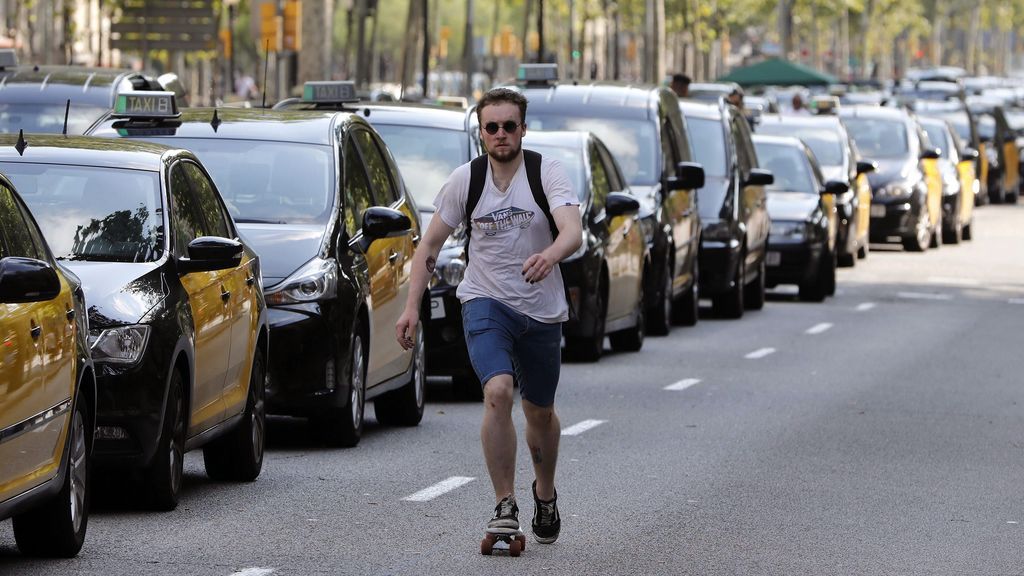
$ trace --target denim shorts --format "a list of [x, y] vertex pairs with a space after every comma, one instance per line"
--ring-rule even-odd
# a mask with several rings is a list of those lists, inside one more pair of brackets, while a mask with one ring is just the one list
[[561, 323], [543, 323], [527, 316], [496, 300], [488, 298], [475, 298], [462, 304], [463, 323], [469, 356], [475, 372], [483, 385], [493, 377], [503, 374], [513, 375], [519, 385], [521, 397], [538, 406], [547, 407], [553, 404], [559, 378], [561, 358]]

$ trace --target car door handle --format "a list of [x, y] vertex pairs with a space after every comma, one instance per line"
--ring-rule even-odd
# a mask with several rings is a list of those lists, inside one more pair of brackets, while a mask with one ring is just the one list
[[681, 214], [685, 217], [690, 216], [693, 212], [693, 210], [691, 209], [687, 209]]
[[395, 251], [391, 251], [388, 256], [388, 260], [390, 264], [394, 264], [397, 260], [399, 256], [399, 253]]
[[246, 284], [248, 287], [252, 287], [255, 281], [255, 277], [252, 275], [246, 277]]
[[414, 234], [411, 240], [412, 240], [412, 244], [417, 245], [421, 238], [419, 234]]
[[30, 322], [31, 324], [30, 334], [33, 339], [38, 339], [41, 334], [42, 330], [41, 326], [36, 324], [34, 320]]
[[71, 308], [70, 308], [66, 310], [66, 317], [68, 321], [73, 321], [73, 320], [75, 316], [75, 309]]
[[221, 296], [222, 300], [226, 302], [230, 299], [231, 295], [231, 292], [226, 290], [222, 285], [221, 290]]

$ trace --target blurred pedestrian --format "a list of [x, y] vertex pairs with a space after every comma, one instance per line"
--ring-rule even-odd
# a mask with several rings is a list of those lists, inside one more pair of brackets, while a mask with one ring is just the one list
[[743, 99], [744, 95], [742, 88], [736, 87], [725, 97], [728, 103], [734, 106], [742, 111], [744, 107]]
[[689, 86], [691, 83], [691, 77], [681, 73], [677, 73], [672, 76], [670, 87], [679, 98], [687, 98], [689, 95]]
[[811, 115], [810, 111], [805, 105], [802, 97], [800, 93], [797, 93], [793, 95], [791, 102], [792, 104], [791, 114], [796, 115]]

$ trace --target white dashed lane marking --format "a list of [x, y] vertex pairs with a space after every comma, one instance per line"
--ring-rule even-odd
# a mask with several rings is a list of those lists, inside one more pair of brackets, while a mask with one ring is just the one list
[[471, 482], [476, 478], [471, 477], [453, 476], [434, 485], [413, 494], [402, 499], [405, 501], [416, 502], [426, 502]]
[[980, 285], [980, 281], [976, 279], [940, 276], [928, 277], [927, 280], [930, 283], [945, 284], [959, 286], [976, 286]]
[[776, 348], [766, 347], [752, 352], [746, 355], [745, 358], [750, 359], [758, 359], [763, 358], [776, 352]]
[[952, 296], [948, 294], [934, 293], [901, 292], [897, 293], [900, 298], [909, 299], [925, 300], [946, 301], [951, 300]]
[[1011, 304], [1024, 305], [1024, 298], [1014, 298], [1009, 300], [1010, 305]]
[[687, 389], [700, 382], [700, 379], [695, 379], [692, 378], [688, 379], [684, 379], [663, 388], [664, 390], [675, 391], [681, 391]]
[[871, 302], [860, 303], [856, 308], [856, 311], [861, 312], [867, 311], [873, 309], [876, 305], [875, 303]]
[[606, 422], [605, 420], [598, 420], [588, 419], [590, 420], [585, 420], [562, 430], [561, 435], [564, 436], [573, 436], [581, 434]]
[[234, 573], [229, 576], [267, 576], [275, 572], [275, 569], [271, 568], [250, 567]]
[[830, 329], [834, 325], [826, 322], [818, 324], [806, 330], [805, 334], [813, 335], [820, 334]]

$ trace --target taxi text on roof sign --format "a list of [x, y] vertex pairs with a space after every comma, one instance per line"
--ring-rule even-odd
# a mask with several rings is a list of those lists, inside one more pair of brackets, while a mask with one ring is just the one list
[[126, 92], [118, 95], [114, 108], [114, 115], [119, 117], [142, 118], [176, 118], [180, 116], [176, 103], [173, 92]]
[[303, 100], [308, 102], [323, 103], [349, 103], [358, 102], [360, 98], [356, 95], [355, 84], [351, 81], [322, 81], [318, 82], [306, 82], [304, 85]]
[[557, 64], [520, 64], [517, 74], [517, 80], [530, 83], [535, 83], [553, 82], [558, 80], [558, 69]]

